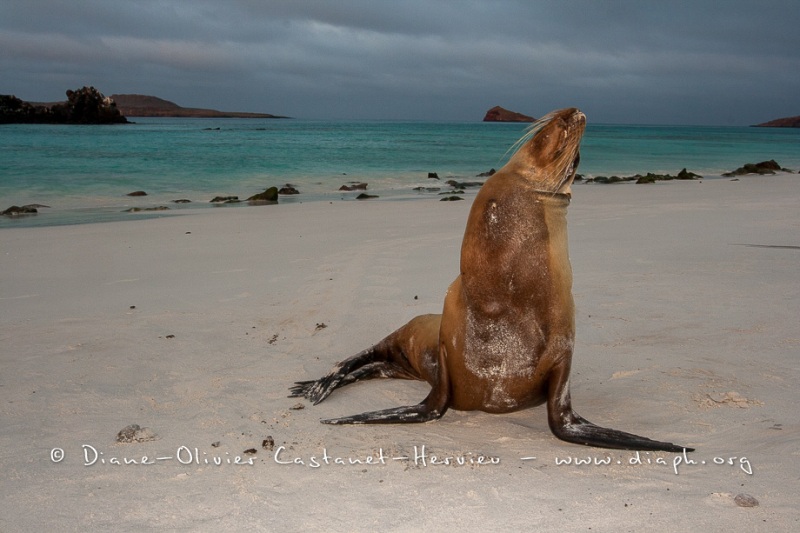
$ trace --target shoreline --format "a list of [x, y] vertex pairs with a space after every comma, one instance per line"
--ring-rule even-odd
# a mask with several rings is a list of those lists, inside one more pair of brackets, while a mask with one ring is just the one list
[[[6, 156], [0, 164], [0, 212], [14, 205], [48, 204], [52, 209], [42, 209], [35, 223], [0, 217], [0, 226], [49, 225], [60, 210], [67, 222], [91, 222], [93, 208], [105, 220], [127, 216], [123, 213], [115, 216], [112, 211], [163, 206], [176, 210], [172, 200], [189, 199], [195, 208], [217, 196], [237, 195], [244, 199], [271, 186], [281, 187], [288, 182], [301, 192], [296, 201], [338, 201], [343, 195], [336, 190], [351, 181], [368, 183], [367, 193], [386, 198], [417, 198], [414, 187], [441, 187], [442, 192], [450, 190], [443, 181], [483, 181], [479, 175], [502, 165], [507, 151], [524, 129], [517, 124], [464, 123], [285, 121], [231, 119], [145, 119], [130, 128], [51, 126], [11, 126], [0, 129]], [[587, 178], [652, 172], [675, 175], [683, 168], [711, 179], [744, 164], [772, 159], [793, 170], [800, 168], [795, 148], [796, 131], [753, 132], [751, 128], [623, 126], [589, 124], [582, 143], [581, 173]], [[149, 197], [127, 198], [128, 192], [145, 190]], [[440, 181], [427, 179], [429, 172], [438, 174]]]
[[[116, 196], [118, 203], [109, 205], [113, 197], [102, 197], [101, 205], [60, 208], [46, 198], [41, 201], [51, 203], [40, 208], [39, 213], [9, 216], [0, 216], [0, 230], [30, 227], [45, 227], [89, 224], [191, 215], [209, 209], [232, 209], [244, 207], [268, 208], [273, 207], [247, 203], [246, 196], [239, 196], [240, 200], [235, 203], [212, 203], [208, 200], [191, 199], [188, 203], [175, 203], [176, 199], [194, 195], [162, 194], [137, 197]], [[358, 190], [354, 191], [333, 191], [326, 193], [313, 193], [293, 195], [280, 195], [278, 205], [288, 205], [308, 203], [357, 202], [385, 202], [438, 201], [448, 196], [458, 196], [469, 202], [479, 189], [477, 185], [459, 189], [448, 186], [444, 178], [440, 180], [419, 180], [417, 187], [424, 189], [430, 188], [436, 190], [415, 190], [411, 186], [404, 188]], [[768, 180], [778, 176], [791, 176], [797, 174], [786, 170], [770, 175], [745, 174], [736, 176], [702, 175], [693, 181], [737, 180], [751, 178]], [[677, 179], [656, 183], [637, 184], [632, 181], [613, 183], [593, 182], [594, 176], [576, 183], [575, 188], [587, 186], [615, 187], [632, 185], [657, 186], [673, 182], [690, 181]], [[478, 176], [473, 178], [458, 177], [457, 181], [482, 182], [489, 178]], [[376, 197], [361, 200], [356, 197], [364, 192]], [[247, 195], [259, 192], [251, 190]], [[86, 203], [95, 203], [100, 199]], [[5, 209], [11, 206], [0, 207]]]
[[[419, 314], [440, 312], [445, 291], [458, 272], [460, 246], [470, 202], [307, 202], [252, 209], [200, 210], [191, 216], [0, 231], [1, 414], [2, 529], [33, 532], [58, 522], [68, 531], [111, 529], [124, 532], [151, 529], [404, 531], [489, 524], [498, 529], [576, 530], [580, 529], [789, 530], [800, 521], [796, 501], [800, 464], [793, 460], [800, 434], [795, 415], [800, 285], [797, 275], [800, 182], [794, 174], [660, 184], [650, 187], [575, 187], [567, 218], [576, 307], [576, 343], [571, 394], [578, 413], [597, 423], [697, 448], [693, 454], [641, 453], [590, 448], [563, 443], [550, 434], [543, 406], [503, 415], [449, 410], [439, 421], [416, 425], [329, 427], [318, 420], [420, 401], [430, 388], [420, 382], [377, 380], [345, 387], [317, 406], [286, 395], [293, 381], [319, 377], [338, 361], [360, 351]], [[141, 442], [118, 442], [118, 433], [134, 423], [142, 427]], [[309, 507], [309, 494], [323, 494]]]

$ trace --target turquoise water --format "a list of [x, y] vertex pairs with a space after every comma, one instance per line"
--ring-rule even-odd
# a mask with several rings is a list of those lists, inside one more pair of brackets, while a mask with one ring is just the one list
[[[292, 183], [302, 195], [280, 198], [284, 202], [354, 199], [356, 193], [340, 193], [337, 188], [350, 181], [369, 182], [369, 191], [384, 200], [420, 197], [413, 187], [439, 185], [426, 177], [429, 172], [436, 172], [443, 179], [471, 180], [477, 174], [503, 165], [507, 149], [524, 133], [526, 124], [480, 123], [443, 123], [376, 121], [365, 122], [239, 119], [179, 119], [135, 118], [135, 124], [110, 126], [7, 125], [0, 127], [0, 208], [35, 203], [50, 205], [38, 215], [13, 220], [0, 216], [0, 228], [17, 226], [93, 222], [142, 216], [122, 212], [130, 206], [169, 205], [173, 213], [184, 207], [169, 202], [183, 197], [192, 201], [189, 207], [206, 207], [215, 195], [236, 195], [243, 199], [268, 187]], [[656, 172], [676, 173], [683, 168], [712, 177], [747, 163], [775, 159], [786, 168], [800, 169], [800, 129], [601, 125], [589, 123], [582, 145], [581, 173], [588, 176]], [[145, 190], [147, 197], [129, 198], [127, 192]]]

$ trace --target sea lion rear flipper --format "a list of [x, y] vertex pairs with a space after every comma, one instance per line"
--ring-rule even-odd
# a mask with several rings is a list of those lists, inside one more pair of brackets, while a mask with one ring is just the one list
[[444, 347], [440, 347], [435, 382], [428, 396], [419, 404], [364, 413], [347, 417], [322, 420], [322, 423], [338, 425], [343, 424], [397, 423], [420, 423], [440, 418], [447, 411], [449, 404], [449, 379], [447, 367], [445, 361]]
[[359, 380], [365, 380], [379, 377], [386, 378], [419, 379], [419, 377], [410, 373], [398, 365], [381, 357], [374, 346], [339, 363], [327, 374], [321, 378], [316, 380], [296, 382], [290, 389], [291, 393], [289, 397], [305, 397], [315, 405], [323, 401], [335, 389], [349, 384]]
[[345, 424], [412, 423], [426, 422], [432, 420], [440, 418], [447, 409], [440, 410], [433, 408], [424, 401], [420, 404], [364, 413], [347, 417], [321, 420], [321, 423], [337, 425]]
[[347, 417], [322, 420], [321, 423], [337, 425], [343, 424], [400, 423], [419, 423], [437, 419], [444, 415], [448, 407], [446, 395], [441, 394], [435, 386], [424, 401], [419, 404], [364, 413]]
[[305, 397], [316, 405], [322, 401], [335, 389], [357, 381], [375, 378], [393, 378], [415, 380], [429, 380], [430, 373], [424, 369], [435, 368], [438, 349], [438, 335], [441, 315], [428, 314], [416, 317], [372, 347], [338, 363], [324, 376], [316, 380], [296, 382], [290, 389], [290, 397]]

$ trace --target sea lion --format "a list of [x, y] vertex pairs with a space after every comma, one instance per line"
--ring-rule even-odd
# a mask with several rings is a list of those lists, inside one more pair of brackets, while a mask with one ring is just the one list
[[433, 388], [420, 404], [321, 421], [330, 424], [393, 423], [424, 422], [442, 417], [448, 408], [503, 413], [547, 403], [548, 424], [556, 437], [568, 442], [610, 448], [680, 452], [688, 448], [594, 425], [572, 411], [569, 382], [575, 330], [572, 276], [567, 247], [566, 213], [571, 197], [571, 187], [580, 158], [579, 146], [585, 127], [585, 115], [575, 108], [554, 111], [538, 121], [518, 143], [519, 149], [500, 170], [488, 179], [475, 198], [468, 218], [461, 251], [461, 273], [447, 290], [442, 315], [420, 315], [372, 347], [339, 363], [319, 380], [298, 382], [291, 389], [291, 397], [303, 396], [317, 405], [335, 389], [358, 380], [382, 377], [424, 380]]

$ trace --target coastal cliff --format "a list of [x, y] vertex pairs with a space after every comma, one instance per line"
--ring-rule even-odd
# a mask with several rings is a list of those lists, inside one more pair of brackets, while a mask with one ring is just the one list
[[110, 97], [124, 115], [139, 117], [173, 117], [206, 118], [289, 118], [270, 114], [238, 112], [226, 112], [209, 109], [191, 108], [184, 108], [173, 102], [153, 96], [133, 94], [115, 94]]
[[519, 113], [505, 109], [499, 106], [496, 106], [487, 111], [483, 119], [484, 122], [534, 122], [536, 119], [532, 117]]

